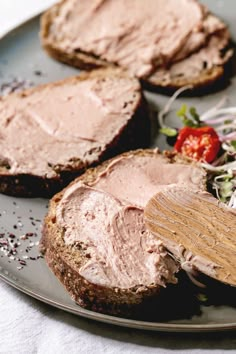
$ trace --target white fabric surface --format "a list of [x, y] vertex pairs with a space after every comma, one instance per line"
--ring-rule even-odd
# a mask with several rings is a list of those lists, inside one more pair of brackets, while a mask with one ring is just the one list
[[29, 18], [39, 13], [57, 1], [55, 0], [36, 0], [38, 1], [32, 0], [0, 0], [0, 38], [11, 29], [17, 25], [23, 22]]
[[[0, 281], [0, 354], [26, 354], [37, 353], [42, 354], [87, 353], [102, 354], [109, 353], [113, 354], [120, 353], [126, 354], [151, 353], [171, 353], [175, 352], [182, 353], [215, 353], [213, 354], [236, 352], [236, 342], [235, 333], [219, 333], [195, 335], [183, 334], [153, 333], [111, 326], [77, 317], [46, 305], [21, 293]], [[55, 0], [43, 0], [39, 1], [27, 0], [0, 0], [0, 37], [17, 24], [42, 10]]]

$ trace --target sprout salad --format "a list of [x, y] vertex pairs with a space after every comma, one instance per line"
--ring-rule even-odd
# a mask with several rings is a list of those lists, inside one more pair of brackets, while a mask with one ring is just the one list
[[[184, 127], [180, 129], [176, 129], [165, 125], [164, 118], [169, 113], [171, 105], [178, 96], [185, 90], [191, 88], [187, 86], [175, 92], [166, 105], [163, 110], [158, 113], [158, 120], [160, 127], [160, 132], [171, 137], [175, 136], [179, 146], [180, 140], [184, 130], [185, 141], [181, 142], [183, 149], [177, 149], [177, 143], [175, 144], [174, 149], [200, 162], [203, 168], [207, 170], [209, 183], [217, 198], [232, 208], [236, 208], [236, 106], [223, 108], [224, 102], [222, 101], [216, 106], [200, 115], [197, 112], [196, 107], [190, 107], [189, 111], [187, 106], [183, 105], [177, 113], [177, 115], [182, 121]], [[215, 156], [212, 162], [207, 162], [203, 157], [207, 155], [202, 154], [202, 159], [199, 152], [203, 151], [203, 141], [205, 144], [204, 149], [214, 149], [214, 146], [210, 146], [211, 141], [207, 135], [202, 136], [200, 142], [199, 131], [207, 130], [212, 130], [219, 140], [220, 148], [215, 151]], [[188, 140], [186, 135], [189, 130]], [[196, 134], [192, 134], [196, 129]]]

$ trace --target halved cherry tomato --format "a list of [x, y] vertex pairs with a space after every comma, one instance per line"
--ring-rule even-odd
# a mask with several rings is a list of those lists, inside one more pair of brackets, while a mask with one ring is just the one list
[[215, 159], [219, 151], [221, 144], [218, 136], [216, 132], [212, 127], [205, 126], [199, 128], [185, 127], [180, 130], [178, 135], [177, 140], [174, 146], [174, 149], [182, 154], [191, 158], [202, 162], [206, 162], [210, 163]]

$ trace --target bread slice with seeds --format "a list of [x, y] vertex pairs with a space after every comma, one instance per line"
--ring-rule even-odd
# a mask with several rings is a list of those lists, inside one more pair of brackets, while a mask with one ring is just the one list
[[181, 0], [178, 4], [173, 0], [150, 0], [146, 3], [141, 2], [121, 0], [114, 2], [107, 0], [89, 2], [73, 0], [63, 0], [49, 9], [41, 18], [41, 30], [40, 34], [42, 45], [49, 55], [58, 60], [81, 69], [90, 70], [97, 67], [117, 66], [125, 68], [133, 75], [139, 78], [147, 88], [171, 91], [190, 84], [193, 90], [203, 89], [217, 82], [224, 77], [227, 71], [225, 67], [233, 53], [230, 48], [230, 34], [225, 24], [218, 18], [212, 14], [196, 0]]
[[143, 218], [143, 211], [147, 202], [158, 190], [162, 190], [167, 185], [186, 185], [192, 190], [206, 190], [206, 172], [196, 164], [187, 161], [174, 154], [166, 152], [162, 154], [157, 149], [141, 149], [122, 154], [92, 169], [88, 169], [85, 173], [52, 198], [47, 215], [44, 221], [43, 234], [40, 247], [50, 268], [66, 288], [74, 300], [83, 307], [96, 311], [109, 314], [131, 316], [148, 299], [155, 297], [170, 283], [176, 283], [175, 273], [179, 270], [179, 266], [173, 258], [167, 252], [160, 241], [147, 231]]
[[0, 158], [0, 192], [17, 196], [34, 196], [49, 197], [61, 189], [77, 176], [81, 174], [89, 167], [94, 166], [104, 160], [121, 152], [134, 148], [148, 146], [150, 135], [150, 124], [146, 104], [138, 81], [119, 69], [106, 69], [83, 73], [79, 76], [69, 78], [29, 89], [0, 98], [0, 132], [1, 138], [0, 145], [1, 149]]

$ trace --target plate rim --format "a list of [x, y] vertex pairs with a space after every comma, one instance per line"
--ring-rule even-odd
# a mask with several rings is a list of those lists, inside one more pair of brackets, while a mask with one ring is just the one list
[[33, 291], [28, 287], [16, 282], [0, 271], [0, 279], [9, 285], [18, 290], [31, 297], [49, 305], [65, 311], [74, 315], [80, 316], [88, 319], [119, 326], [124, 327], [142, 330], [152, 331], [192, 333], [214, 332], [231, 331], [236, 330], [236, 322], [233, 322], [221, 324], [216, 323], [210, 324], [211, 323], [201, 324], [185, 324], [162, 322], [153, 322], [129, 319], [123, 317], [119, 317], [108, 315], [85, 309], [78, 305], [78, 310], [75, 310], [74, 308], [52, 299], [37, 292]]

